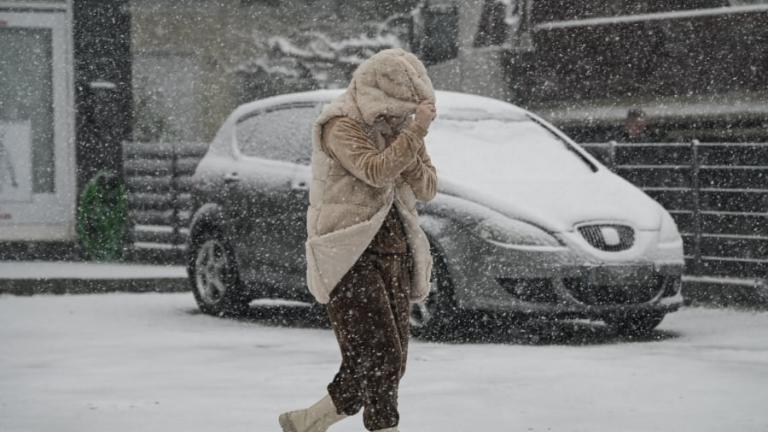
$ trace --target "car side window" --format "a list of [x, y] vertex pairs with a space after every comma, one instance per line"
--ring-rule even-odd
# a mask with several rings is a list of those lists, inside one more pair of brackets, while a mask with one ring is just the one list
[[320, 111], [320, 105], [312, 103], [303, 103], [276, 107], [246, 115], [238, 121], [236, 129], [236, 137], [238, 146], [241, 152], [248, 156], [305, 164], [309, 164], [312, 146], [311, 137], [312, 124]]

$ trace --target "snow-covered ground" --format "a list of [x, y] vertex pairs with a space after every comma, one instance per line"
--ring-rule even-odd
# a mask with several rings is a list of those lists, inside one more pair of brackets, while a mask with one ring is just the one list
[[[305, 406], [321, 396], [340, 359], [332, 333], [302, 313], [303, 308], [276, 306], [254, 308], [250, 317], [240, 320], [215, 318], [199, 314], [190, 293], [184, 294], [113, 294], [68, 296], [0, 297], [0, 431], [114, 432], [279, 431], [276, 418], [282, 410]], [[668, 317], [652, 338], [640, 341], [620, 340], [602, 326], [575, 322], [550, 325], [539, 323], [509, 333], [503, 325], [486, 331], [464, 331], [450, 343], [412, 342], [409, 367], [401, 387], [401, 431], [550, 431], [619, 432], [680, 431], [768, 431], [768, 314], [723, 310], [687, 309]], [[360, 415], [331, 429], [340, 432], [363, 431]]]

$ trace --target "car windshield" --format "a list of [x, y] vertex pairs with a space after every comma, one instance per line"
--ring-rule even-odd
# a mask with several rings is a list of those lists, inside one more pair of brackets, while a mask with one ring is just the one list
[[478, 110], [474, 111], [447, 112], [438, 116], [427, 137], [427, 145], [429, 153], [441, 175], [460, 181], [479, 181], [483, 183], [519, 179], [527, 181], [534, 179], [552, 179], [581, 177], [592, 173], [592, 167], [564, 141], [523, 113], [514, 112], [498, 114]]

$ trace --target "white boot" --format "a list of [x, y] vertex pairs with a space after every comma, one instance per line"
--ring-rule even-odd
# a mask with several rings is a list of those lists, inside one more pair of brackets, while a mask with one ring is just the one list
[[279, 422], [284, 432], [326, 432], [331, 425], [347, 417], [346, 415], [337, 414], [337, 411], [330, 396], [328, 394], [319, 401], [307, 409], [292, 411], [284, 413], [279, 416]]

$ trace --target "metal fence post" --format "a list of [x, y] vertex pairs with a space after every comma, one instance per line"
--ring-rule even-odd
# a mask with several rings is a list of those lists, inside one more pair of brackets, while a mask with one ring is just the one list
[[135, 232], [136, 228], [136, 222], [131, 211], [133, 206], [131, 202], [131, 186], [128, 180], [129, 175], [126, 169], [126, 162], [128, 159], [128, 142], [124, 141], [121, 144], [122, 150], [121, 155], [123, 159], [121, 163], [122, 171], [121, 171], [124, 184], [125, 184], [128, 202], [128, 218], [125, 239], [125, 244], [124, 249], [129, 260], [133, 259], [134, 246], [133, 246], [136, 241], [136, 236]]
[[174, 141], [171, 146], [171, 161], [170, 184], [170, 201], [171, 207], [172, 241], [174, 246], [180, 243], [181, 235], [179, 227], [179, 215], [178, 204], [179, 200], [178, 193], [178, 175], [179, 171], [178, 166], [178, 153], [177, 149], [178, 143]]
[[694, 275], [702, 275], [702, 258], [701, 254], [702, 232], [702, 221], [701, 202], [700, 167], [699, 150], [700, 142], [695, 139], [691, 142], [691, 190], [693, 205], [694, 244], [694, 249], [693, 253], [694, 259]]
[[616, 172], [617, 162], [616, 154], [617, 148], [617, 143], [615, 140], [611, 140], [610, 142], [609, 140], [609, 167], [611, 171]]

